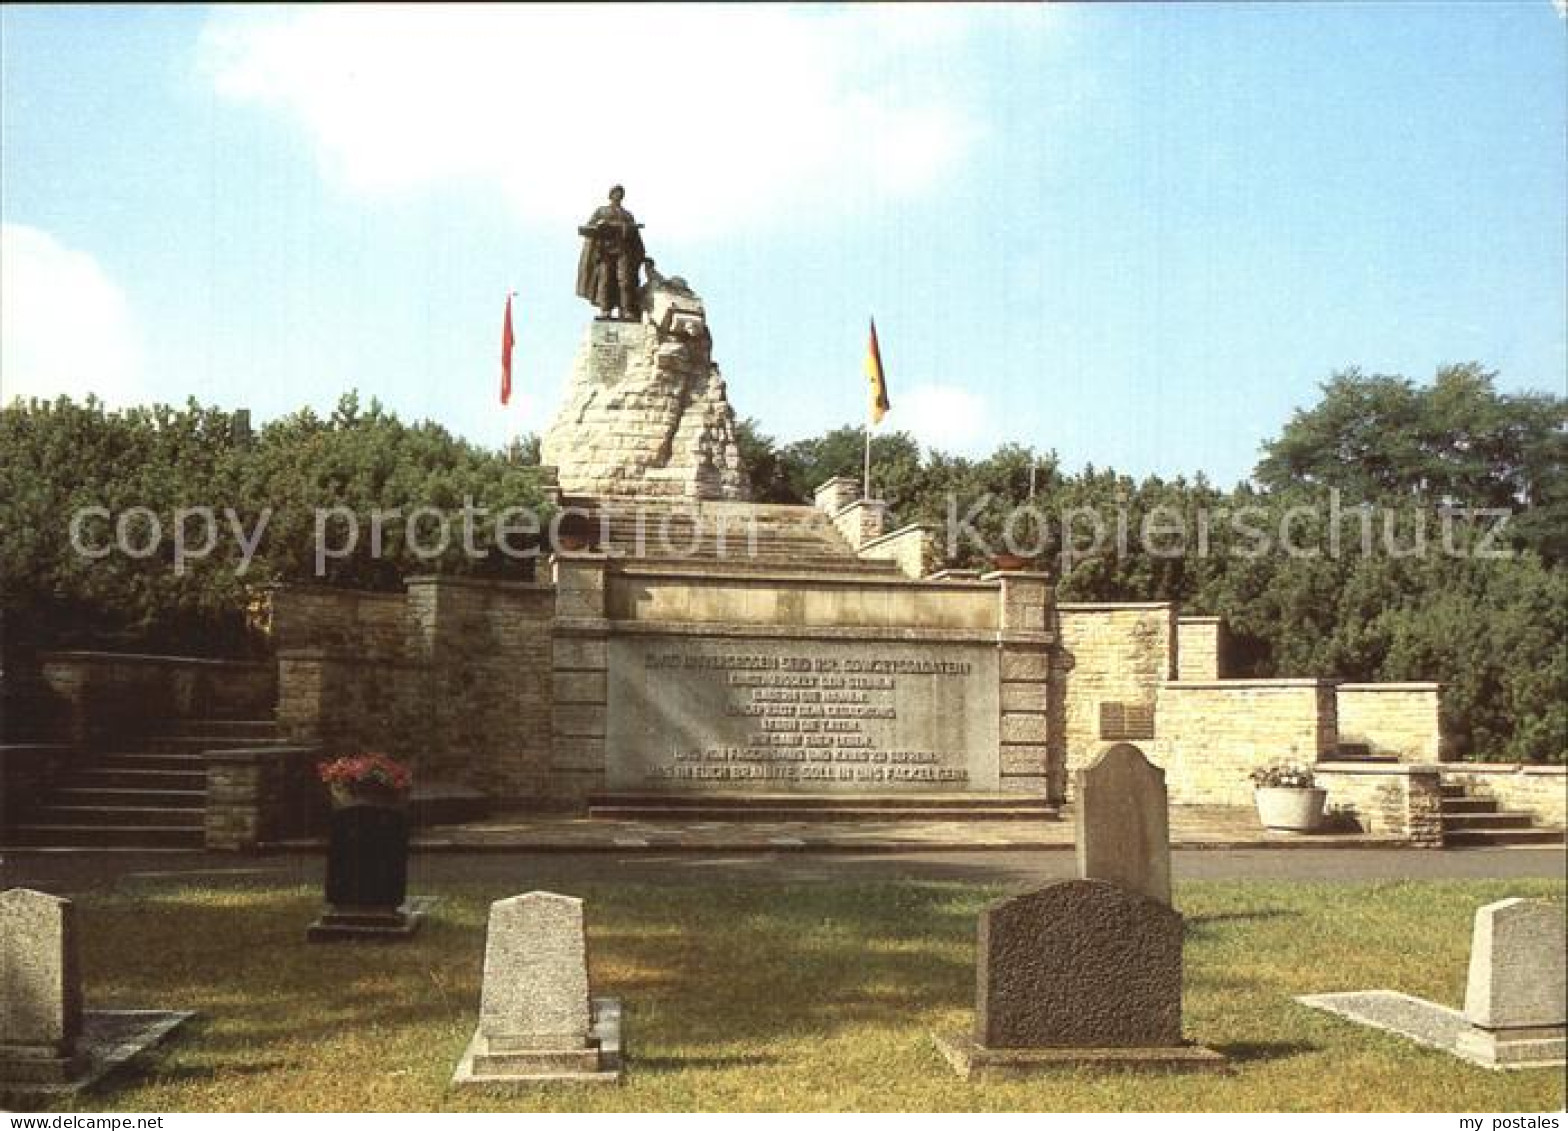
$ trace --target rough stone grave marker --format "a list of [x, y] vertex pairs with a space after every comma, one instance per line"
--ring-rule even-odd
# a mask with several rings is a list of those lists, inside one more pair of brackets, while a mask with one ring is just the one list
[[27, 1097], [77, 1091], [161, 1040], [194, 1014], [187, 1012], [151, 1010], [86, 1011], [83, 1007], [74, 906], [72, 901], [29, 889], [15, 888], [0, 893], [0, 1097]]
[[81, 985], [78, 967], [74, 904], [70, 901], [27, 889], [15, 888], [0, 894], [0, 1060], [5, 1066], [0, 1071], [6, 1078], [32, 1077], [40, 1082], [68, 1080], [78, 1065], [77, 1047], [82, 1025]]
[[1104, 881], [1080, 879], [1058, 883], [991, 905], [979, 922], [975, 1029], [971, 1036], [937, 1036], [939, 1048], [963, 1076], [1015, 1075], [1055, 1067], [1135, 1067], [1201, 1069], [1223, 1067], [1225, 1059], [1213, 1051], [1183, 1042], [1181, 1025], [1183, 917], [1165, 903]]
[[546, 892], [533, 892], [492, 903], [487, 933], [479, 1025], [453, 1079], [459, 1084], [501, 1084], [552, 1081], [615, 1081], [621, 1076], [620, 1003], [612, 998], [591, 999], [582, 900]]
[[1076, 773], [1077, 813], [1075, 833], [1079, 877], [1104, 881], [1170, 905], [1172, 899], [1167, 796], [1164, 770], [1153, 765], [1136, 746], [1122, 742], [1104, 749], [1093, 761]]

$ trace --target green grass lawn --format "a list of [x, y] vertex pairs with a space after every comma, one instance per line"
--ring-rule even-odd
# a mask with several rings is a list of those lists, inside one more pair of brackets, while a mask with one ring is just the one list
[[449, 889], [415, 941], [393, 946], [306, 945], [303, 931], [318, 909], [319, 894], [304, 888], [207, 889], [171, 884], [79, 901], [89, 1006], [196, 1009], [201, 1016], [139, 1067], [74, 1102], [83, 1110], [1068, 1110], [1389, 1109], [1482, 1111], [1561, 1109], [1564, 1079], [1556, 1069], [1497, 1074], [1295, 1004], [1297, 993], [1390, 987], [1454, 1005], [1462, 999], [1472, 913], [1480, 904], [1509, 895], [1563, 896], [1560, 881], [1337, 884], [1209, 883], [1182, 885], [1176, 899], [1187, 917], [1186, 1034], [1235, 1058], [1237, 1071], [1228, 1077], [1064, 1074], [1027, 1081], [970, 1085], [953, 1075], [932, 1045], [929, 1031], [971, 1023], [975, 914], [1003, 890], [953, 884], [650, 887], [605, 883], [572, 891], [587, 898], [594, 991], [625, 999], [629, 1072], [622, 1086], [561, 1085], [506, 1095], [451, 1090], [447, 1081], [476, 1023], [487, 903], [514, 893], [477, 887]]

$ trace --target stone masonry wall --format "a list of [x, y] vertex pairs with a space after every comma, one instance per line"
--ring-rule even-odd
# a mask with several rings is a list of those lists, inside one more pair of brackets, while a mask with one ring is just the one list
[[1059, 759], [1054, 759], [1051, 743], [1052, 703], [1050, 665], [1054, 593], [1045, 574], [1021, 572], [997, 572], [985, 578], [1001, 585], [1000, 733], [1000, 784], [1003, 791], [1035, 794], [1061, 801], [1064, 787]]
[[1238, 680], [1195, 683], [1167, 683], [1159, 689], [1155, 716], [1156, 736], [1151, 746], [1151, 759], [1166, 770], [1170, 801], [1174, 804], [1251, 805], [1253, 788], [1248, 776], [1253, 768], [1277, 762], [1313, 763], [1331, 756], [1336, 744], [1335, 700], [1332, 680]]
[[1449, 763], [1440, 768], [1444, 784], [1464, 784], [1475, 797], [1496, 799], [1502, 808], [1532, 813], [1543, 826], [1562, 828], [1568, 825], [1568, 767], [1556, 765]]
[[429, 577], [410, 579], [406, 594], [370, 594], [343, 590], [283, 588], [273, 595], [273, 630], [278, 649], [280, 730], [289, 741], [319, 744], [328, 755], [376, 749], [410, 761], [420, 777], [473, 786], [496, 798], [528, 800], [541, 796], [549, 764], [553, 586]]
[[1076, 770], [1091, 759], [1100, 742], [1099, 708], [1103, 701], [1154, 707], [1159, 688], [1173, 676], [1176, 624], [1174, 607], [1168, 603], [1128, 604], [1069, 604], [1057, 605], [1055, 622], [1061, 646], [1060, 678], [1054, 682], [1066, 790]]
[[1226, 677], [1225, 648], [1225, 627], [1222, 619], [1214, 616], [1180, 616], [1178, 620], [1177, 673], [1176, 678], [1181, 681], [1215, 681]]
[[1398, 838], [1418, 847], [1441, 847], [1443, 839], [1441, 808], [1440, 772], [1434, 767], [1346, 762], [1317, 764], [1314, 769], [1317, 784], [1327, 791], [1326, 804], [1331, 821], [1347, 821], [1364, 833]]
[[879, 500], [860, 499], [850, 503], [829, 516], [835, 527], [850, 546], [857, 550], [883, 536], [886, 530], [887, 504]]
[[911, 579], [921, 579], [929, 574], [937, 559], [937, 548], [930, 528], [920, 525], [910, 525], [868, 541], [859, 548], [859, 556], [865, 559], [894, 561], [903, 575]]
[[1341, 684], [1337, 690], [1337, 714], [1340, 743], [1365, 744], [1372, 755], [1393, 755], [1403, 762], [1436, 762], [1442, 760], [1444, 752], [1440, 713], [1440, 684], [1421, 683]]

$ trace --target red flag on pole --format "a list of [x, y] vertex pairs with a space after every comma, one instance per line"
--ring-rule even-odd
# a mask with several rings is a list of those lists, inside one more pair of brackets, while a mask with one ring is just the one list
[[506, 299], [501, 348], [501, 378], [500, 401], [503, 406], [509, 405], [512, 388], [512, 353], [514, 341], [512, 314], [512, 297], [509, 293]]

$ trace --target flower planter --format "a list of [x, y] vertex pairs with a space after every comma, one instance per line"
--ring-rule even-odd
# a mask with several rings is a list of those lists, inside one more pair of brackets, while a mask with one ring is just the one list
[[409, 790], [399, 790], [373, 784], [352, 784], [332, 783], [329, 788], [333, 810], [339, 810], [356, 806], [364, 806], [397, 810], [407, 809], [409, 798]]
[[1006, 572], [1022, 571], [1032, 567], [1035, 559], [1013, 554], [1002, 553], [994, 556], [992, 564], [996, 570]]
[[1255, 801], [1261, 823], [1267, 828], [1280, 831], [1307, 832], [1315, 830], [1322, 824], [1327, 792], [1324, 788], [1294, 788], [1272, 787], [1255, 789]]

